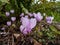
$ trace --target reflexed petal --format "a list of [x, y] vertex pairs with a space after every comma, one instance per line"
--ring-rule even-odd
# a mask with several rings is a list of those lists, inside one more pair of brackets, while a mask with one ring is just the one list
[[36, 19], [37, 14], [35, 13], [33, 13], [33, 14]]
[[42, 17], [40, 12], [36, 13], [38, 14], [33, 13], [35, 18], [36, 18], [37, 21], [41, 21], [43, 19], [43, 15]]
[[43, 16], [40, 15], [42, 14], [38, 12], [36, 18], [39, 22], [40, 21], [43, 19]]
[[29, 33], [27, 31], [27, 29], [26, 27], [22, 33], [25, 34]]
[[30, 27], [31, 29], [35, 27], [37, 22], [35, 18], [31, 18], [30, 21]]
[[24, 26], [22, 24], [20, 27], [20, 28], [21, 33], [24, 29]]
[[22, 24], [22, 25], [26, 27], [28, 24], [29, 26], [29, 19], [25, 17], [23, 17], [21, 18]]
[[43, 18], [43, 16], [37, 15], [36, 19], [38, 20], [36, 21], [41, 21]]

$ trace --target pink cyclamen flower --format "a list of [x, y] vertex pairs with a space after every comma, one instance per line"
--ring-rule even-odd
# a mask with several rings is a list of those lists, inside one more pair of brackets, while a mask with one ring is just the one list
[[11, 21], [8, 21], [7, 24], [7, 26], [10, 26], [11, 25]]
[[11, 17], [11, 20], [14, 21], [16, 20], [16, 17]]
[[10, 16], [10, 13], [8, 12], [4, 13], [7, 15], [5, 16]]
[[33, 27], [34, 28], [36, 26], [36, 22], [37, 22], [35, 18], [31, 18], [31, 19], [24, 17], [22, 17], [22, 25], [20, 27], [20, 31], [24, 34], [30, 33]]
[[40, 12], [36, 13], [38, 14], [34, 13], [33, 14], [37, 21], [41, 21], [43, 18], [43, 17]]
[[10, 10], [10, 14], [11, 12], [13, 15], [14, 11], [15, 10]]
[[54, 18], [55, 17], [50, 16], [48, 17], [46, 17], [46, 19], [47, 23], [51, 24]]

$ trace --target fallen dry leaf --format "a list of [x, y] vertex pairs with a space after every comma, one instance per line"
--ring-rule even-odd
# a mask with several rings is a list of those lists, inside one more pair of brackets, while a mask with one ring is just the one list
[[17, 39], [20, 35], [21, 34], [14, 34], [14, 35]]

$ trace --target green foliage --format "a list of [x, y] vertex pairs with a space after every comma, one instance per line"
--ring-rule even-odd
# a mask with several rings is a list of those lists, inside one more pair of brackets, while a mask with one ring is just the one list
[[[8, 0], [10, 1], [6, 0], [0, 0], [0, 15], [1, 19], [0, 17], [0, 22], [4, 23], [4, 22], [8, 20], [8, 19], [5, 15], [6, 10], [7, 11], [11, 11], [9, 10], [14, 9], [15, 10], [15, 14], [10, 16], [14, 16], [19, 17], [19, 16], [23, 11], [24, 13], [31, 12], [41, 12], [43, 16], [43, 13], [46, 13], [46, 16], [54, 16], [54, 21], [60, 22], [60, 2], [49, 2], [45, 0], [40, 0], [35, 3], [34, 4], [34, 0]], [[38, 33], [38, 36], [43, 36], [41, 35], [48, 36], [48, 40], [49, 39], [53, 40], [51, 39], [55, 38], [56, 35], [55, 34], [59, 35], [58, 34], [60, 35], [60, 31], [56, 31], [58, 30], [53, 26], [49, 26], [49, 30], [45, 28], [41, 29], [44, 31], [39, 32], [38, 30], [36, 36]], [[43, 2], [39, 4], [38, 3], [39, 1]], [[18, 17], [18, 19], [19, 19], [19, 18]], [[35, 35], [35, 34], [34, 33], [34, 35]]]
[[60, 34], [60, 30], [59, 32], [54, 26], [50, 26], [50, 29], [57, 34]]
[[0, 0], [0, 1], [5, 3], [9, 3], [8, 0]]
[[[18, 17], [18, 15], [20, 15], [20, 13], [24, 12], [25, 14], [26, 12], [41, 12], [43, 16], [43, 13], [46, 13], [47, 17], [49, 15], [49, 16], [54, 16], [54, 21], [57, 21], [60, 22], [59, 18], [60, 18], [60, 2], [49, 2], [45, 0], [38, 0], [35, 4], [34, 0], [25, 0], [23, 1], [23, 0], [10, 0], [8, 1], [8, 0], [0, 0], [0, 16], [4, 17], [5, 16], [5, 13], [6, 11], [10, 11], [11, 9], [14, 9], [15, 10], [15, 14], [14, 15]], [[43, 3], [38, 4], [39, 1]], [[2, 15], [1, 15], [2, 14]], [[3, 16], [4, 15], [4, 16]], [[2, 20], [3, 21], [3, 20]]]

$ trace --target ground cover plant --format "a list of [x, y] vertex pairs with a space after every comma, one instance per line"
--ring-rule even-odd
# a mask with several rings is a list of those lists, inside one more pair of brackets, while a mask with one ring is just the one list
[[60, 2], [58, 1], [57, 3], [56, 0], [49, 0], [51, 1], [43, 0], [37, 0], [39, 1], [35, 0], [37, 1], [31, 0], [0, 0], [0, 45], [60, 45]]

